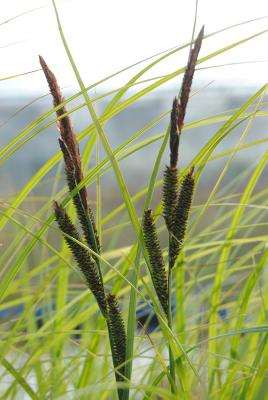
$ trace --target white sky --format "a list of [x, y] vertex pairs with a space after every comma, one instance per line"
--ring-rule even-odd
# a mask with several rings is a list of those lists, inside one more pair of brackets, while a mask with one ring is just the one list
[[[154, 54], [186, 42], [191, 38], [195, 5], [195, 0], [94, 0], [57, 0], [58, 9], [65, 34], [74, 58], [87, 86], [122, 68]], [[0, 39], [1, 60], [0, 67], [0, 78], [37, 69], [39, 68], [38, 54], [42, 55], [58, 76], [61, 86], [76, 86], [76, 82], [61, 42], [56, 23], [52, 3], [48, 0], [1, 0]], [[198, 31], [204, 23], [206, 33], [210, 33], [221, 28], [247, 20], [268, 16], [268, 0], [199, 0], [197, 26]], [[268, 62], [204, 70], [198, 72], [198, 77], [207, 82], [215, 79], [217, 83], [228, 82], [231, 86], [241, 84], [245, 86], [255, 84], [261, 85], [268, 81]], [[202, 67], [226, 63], [245, 61], [268, 60], [268, 34], [266, 33], [260, 37], [206, 63]], [[247, 24], [205, 40], [201, 54], [203, 56], [240, 39], [268, 28], [268, 17], [251, 24]], [[36, 91], [47, 92], [47, 86], [40, 71], [26, 76], [1, 81], [1, 92], [6, 93], [15, 90], [19, 92]], [[170, 72], [186, 64], [187, 52], [181, 52], [150, 72], [146, 77], [153, 77]], [[130, 75], [123, 75], [106, 83], [105, 88], [121, 86]], [[6, 22], [10, 19], [37, 7], [42, 8]]]

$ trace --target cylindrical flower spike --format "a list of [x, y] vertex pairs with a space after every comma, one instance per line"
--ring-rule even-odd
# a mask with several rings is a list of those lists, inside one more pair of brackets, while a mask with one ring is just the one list
[[[81, 192], [79, 191], [73, 198], [73, 202], [76, 208], [78, 217], [83, 230], [84, 236], [87, 243], [90, 248], [97, 253], [100, 254], [100, 245], [99, 238], [97, 230], [93, 213], [90, 207], [84, 208], [83, 202], [81, 198]], [[69, 152], [65, 142], [59, 137], [59, 143], [64, 157], [66, 177], [70, 193], [75, 189], [76, 185], [75, 175], [74, 170], [74, 164], [70, 152]]]
[[64, 209], [59, 206], [57, 202], [54, 202], [54, 207], [56, 220], [61, 231], [69, 236], [63, 236], [74, 257], [76, 261], [79, 268], [83, 274], [87, 284], [90, 290], [91, 290], [95, 297], [104, 316], [106, 316], [107, 312], [106, 305], [106, 299], [103, 285], [95, 262], [90, 253], [86, 249], [76, 242], [71, 239], [70, 236], [81, 243], [81, 240], [78, 231], [72, 223], [68, 215]]
[[126, 335], [124, 323], [118, 303], [116, 296], [109, 294], [107, 296], [108, 324], [110, 333], [111, 343], [113, 358], [114, 366], [115, 368], [119, 367], [118, 370], [120, 373], [119, 375], [116, 371], [116, 377], [117, 381], [123, 381], [124, 371], [125, 365], [121, 365], [126, 362]]
[[[60, 133], [62, 139], [65, 143], [74, 164], [75, 176], [76, 184], [80, 183], [83, 179], [83, 175], [81, 163], [81, 160], [78, 143], [72, 125], [71, 121], [68, 115], [62, 116], [68, 112], [65, 106], [63, 106], [56, 111], [57, 116], [62, 118], [57, 123]], [[65, 100], [62, 94], [56, 78], [53, 72], [49, 68], [44, 59], [39, 55], [39, 60], [47, 80], [53, 100], [54, 106], [57, 107]], [[87, 209], [87, 195], [85, 187], [80, 188], [80, 193], [84, 208]]]
[[148, 252], [150, 264], [151, 264], [151, 274], [154, 287], [157, 295], [164, 311], [167, 316], [168, 310], [168, 296], [167, 275], [163, 258], [162, 253], [158, 239], [154, 220], [151, 209], [149, 209], [144, 211], [143, 226], [143, 232], [146, 248]]
[[185, 235], [193, 196], [194, 188], [195, 181], [193, 176], [194, 168], [192, 167], [189, 172], [184, 178], [180, 187], [180, 191], [174, 211], [173, 217], [172, 228], [172, 236], [170, 242], [169, 257], [170, 255], [170, 268], [173, 267], [183, 245]]
[[167, 227], [170, 232], [172, 228], [173, 215], [176, 204], [178, 192], [178, 172], [177, 168], [174, 168], [166, 166], [164, 173], [163, 186], [162, 194], [163, 196], [163, 214], [165, 221]]

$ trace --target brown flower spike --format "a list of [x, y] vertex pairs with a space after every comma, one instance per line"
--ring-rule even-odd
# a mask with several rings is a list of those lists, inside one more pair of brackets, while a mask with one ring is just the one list
[[178, 121], [179, 132], [181, 132], [184, 122], [185, 115], [191, 89], [194, 74], [198, 56], [201, 48], [202, 42], [204, 35], [204, 25], [198, 35], [196, 39], [193, 47], [190, 52], [188, 63], [186, 69], [183, 79], [181, 91], [179, 105], [180, 103]]
[[[81, 163], [81, 160], [78, 143], [72, 125], [70, 118], [67, 114], [67, 110], [65, 106], [63, 106], [56, 111], [57, 117], [62, 118], [59, 119], [57, 124], [61, 135], [61, 139], [69, 153], [67, 158], [72, 162], [74, 168], [76, 184], [79, 184], [83, 179], [83, 175]], [[59, 105], [64, 102], [64, 98], [62, 94], [56, 78], [53, 72], [49, 68], [44, 59], [39, 55], [39, 60], [42, 68], [47, 80], [53, 100], [54, 107], [60, 106]], [[87, 195], [85, 187], [80, 188], [80, 194], [83, 205], [86, 210], [87, 208]], [[70, 163], [66, 163], [66, 167], [71, 164]], [[67, 153], [63, 153], [65, 159], [66, 154]]]
[[[67, 110], [65, 106], [63, 106], [56, 111], [57, 116], [60, 117], [57, 124], [60, 132], [59, 144], [64, 157], [65, 169], [69, 190], [71, 193], [84, 178], [79, 147], [72, 125], [70, 118], [67, 114]], [[94, 217], [92, 211], [88, 205], [86, 188], [83, 186], [78, 193], [74, 195], [73, 200], [88, 246], [100, 255], [100, 245]], [[62, 94], [56, 78], [53, 72], [49, 68], [43, 58], [39, 55], [39, 60], [47, 80], [53, 99], [54, 106], [57, 107], [64, 102], [64, 98]], [[95, 260], [99, 263], [98, 259]]]

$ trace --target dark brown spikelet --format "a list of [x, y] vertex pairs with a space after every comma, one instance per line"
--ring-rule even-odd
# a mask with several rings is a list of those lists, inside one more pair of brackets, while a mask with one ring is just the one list
[[116, 377], [117, 381], [123, 381], [124, 370], [125, 366], [123, 364], [120, 368], [120, 365], [125, 363], [126, 359], [126, 335], [124, 323], [118, 303], [116, 296], [108, 294], [106, 298], [107, 299], [108, 323], [110, 337], [113, 357], [114, 366], [115, 368], [119, 367], [118, 370], [120, 374], [116, 373]]
[[164, 173], [163, 186], [162, 194], [163, 196], [163, 216], [165, 220], [166, 226], [170, 232], [172, 228], [173, 214], [175, 207], [177, 198], [178, 190], [178, 172], [177, 168], [174, 168], [166, 166]]
[[[83, 175], [81, 163], [81, 160], [78, 143], [72, 125], [71, 121], [68, 115], [62, 116], [68, 112], [65, 105], [56, 111], [57, 117], [62, 117], [58, 122], [58, 126], [60, 133], [61, 137], [65, 144], [71, 157], [74, 167], [76, 184], [80, 183], [83, 179]], [[56, 78], [53, 72], [49, 68], [44, 59], [39, 55], [39, 60], [44, 73], [47, 80], [50, 91], [53, 98], [53, 103], [55, 107], [59, 106], [64, 100], [64, 98], [62, 94]], [[80, 194], [83, 205], [86, 210], [87, 207], [87, 195], [85, 187], [80, 188]]]
[[149, 209], [144, 211], [143, 226], [143, 232], [146, 248], [147, 249], [151, 266], [151, 274], [154, 287], [157, 295], [164, 311], [167, 316], [168, 312], [168, 295], [167, 276], [164, 262], [163, 258], [162, 253], [158, 239], [154, 220], [151, 209]]
[[170, 166], [173, 168], [177, 168], [179, 143], [180, 135], [179, 125], [180, 105], [178, 100], [176, 96], [173, 101], [172, 109], [170, 119]]
[[170, 269], [174, 266], [176, 260], [182, 248], [187, 226], [193, 195], [195, 181], [193, 175], [193, 167], [190, 171], [184, 178], [180, 188], [180, 192], [178, 197], [176, 206], [174, 210], [172, 229], [172, 236], [170, 242], [170, 247], [169, 251], [170, 257]]
[[187, 66], [184, 74], [181, 91], [179, 103], [180, 103], [178, 120], [179, 130], [181, 132], [184, 122], [185, 115], [191, 89], [194, 74], [197, 60], [202, 43], [204, 35], [204, 25], [198, 35], [197, 39], [195, 40], [194, 47], [191, 49]]
[[[103, 285], [102, 283], [94, 260], [88, 251], [77, 243], [65, 235], [64, 238], [74, 257], [76, 261], [79, 268], [83, 274], [85, 278], [87, 284], [90, 289], [94, 295], [104, 316], [106, 316], [106, 299]], [[81, 242], [81, 240], [78, 231], [72, 223], [69, 217], [63, 208], [59, 206], [57, 202], [54, 202], [54, 207], [56, 220], [60, 229], [63, 233], [68, 235], [76, 240]]]
[[[82, 200], [80, 190], [73, 198], [73, 202], [76, 208], [77, 213], [84, 235], [86, 241], [89, 247], [96, 253], [100, 254], [100, 244], [93, 213], [90, 207], [85, 208]], [[59, 142], [64, 158], [66, 175], [68, 187], [70, 192], [76, 188], [76, 182], [74, 170], [75, 168], [72, 159], [65, 142], [59, 137]]]
[[[70, 193], [84, 178], [83, 174], [79, 146], [69, 116], [67, 115], [58, 121], [58, 125], [60, 132], [59, 144], [64, 158], [66, 177]], [[88, 207], [86, 187], [85, 189], [84, 185], [74, 197], [73, 201], [76, 208], [79, 220], [82, 227], [85, 239], [89, 247], [96, 253], [100, 254], [100, 243], [92, 210]], [[43, 58], [39, 55], [39, 60], [47, 80], [53, 99], [54, 107], [59, 105], [65, 100], [62, 94], [56, 78], [52, 71], [49, 68]], [[64, 105], [56, 112], [58, 117], [60, 117], [68, 111]]]

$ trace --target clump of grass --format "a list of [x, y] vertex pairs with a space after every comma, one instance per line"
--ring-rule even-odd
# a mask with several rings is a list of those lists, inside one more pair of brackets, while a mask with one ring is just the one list
[[[73, 195], [73, 201], [84, 234], [84, 238], [89, 249], [93, 251], [93, 255], [82, 245], [83, 241], [67, 213], [56, 201], [54, 204], [55, 218], [67, 244], [70, 249], [77, 264], [85, 279], [86, 284], [93, 294], [99, 306], [101, 312], [106, 321], [108, 330], [116, 381], [120, 381], [124, 380], [124, 366], [126, 354], [126, 336], [124, 323], [116, 296], [109, 293], [105, 295], [105, 291], [99, 257], [101, 253], [101, 249], [97, 230], [92, 210], [90, 208], [87, 201], [87, 193], [84, 185]], [[59, 118], [58, 125], [60, 133], [59, 143], [64, 159], [66, 178], [70, 194], [83, 179], [83, 174], [79, 146], [68, 115], [65, 107], [60, 107], [57, 112]], [[42, 57], [40, 56], [40, 62], [48, 83], [55, 107], [59, 106], [64, 100], [55, 76], [49, 68]], [[124, 391], [118, 387], [118, 396], [121, 400]]]
[[[191, 52], [180, 95], [173, 102], [169, 132], [165, 135], [149, 185], [131, 199], [122, 180], [119, 186], [125, 202], [119, 207], [133, 211], [132, 220], [136, 221], [136, 214], [131, 202], [147, 191], [145, 209], [149, 208], [158, 170], [166, 144], [170, 141], [170, 164], [164, 169], [163, 199], [163, 215], [169, 237], [168, 262], [164, 264], [152, 210], [145, 211], [143, 223], [149, 225], [150, 239], [148, 249], [155, 243], [154, 252], [147, 258], [155, 268], [151, 268], [153, 285], [168, 324], [172, 328], [170, 307], [171, 299], [172, 276], [176, 275], [176, 329], [171, 343], [163, 324], [163, 336], [172, 346], [170, 350], [170, 363], [167, 367], [161, 353], [161, 342], [156, 343], [147, 336], [157, 356], [151, 360], [140, 382], [130, 386], [135, 399], [145, 392], [144, 398], [192, 398], [203, 397], [190, 368], [193, 351], [197, 374], [208, 388], [208, 396], [229, 398], [262, 397], [267, 390], [265, 375], [267, 363], [267, 328], [266, 323], [265, 302], [258, 284], [267, 263], [266, 236], [249, 235], [250, 231], [264, 225], [261, 209], [266, 207], [267, 192], [252, 193], [267, 161], [268, 156], [264, 154], [250, 179], [247, 171], [218, 192], [220, 179], [213, 190], [206, 205], [199, 205], [196, 209], [202, 208], [199, 219], [217, 193], [222, 200], [218, 205], [219, 216], [208, 225], [200, 234], [192, 235], [190, 249], [197, 245], [197, 251], [183, 252], [187, 224], [195, 182], [200, 175], [193, 176], [193, 170], [179, 171], [179, 146], [193, 75], [198, 40]], [[113, 398], [112, 387], [107, 385], [108, 366], [100, 361], [98, 347], [103, 334], [91, 328], [89, 319], [95, 312], [94, 306], [83, 314], [80, 301], [81, 294], [88, 308], [87, 298], [83, 292], [66, 304], [66, 299], [73, 295], [73, 286], [68, 284], [69, 270], [62, 267], [62, 261], [69, 263], [65, 257], [65, 249], [60, 253], [46, 241], [45, 233], [52, 221], [53, 216], [42, 222], [42, 216], [50, 207], [50, 199], [35, 216], [28, 214], [32, 221], [24, 225], [15, 219], [15, 213], [27, 214], [19, 208], [23, 201], [58, 161], [58, 154], [49, 160], [16, 196], [1, 218], [1, 228], [9, 221], [17, 225], [21, 231], [3, 252], [2, 261], [1, 300], [10, 293], [1, 308], [23, 303], [25, 309], [8, 334], [3, 325], [2, 366], [5, 370], [2, 381], [11, 375], [13, 379], [2, 398], [20, 397], [17, 387], [24, 389], [31, 398], [59, 398], [75, 390], [74, 396], [90, 397]], [[59, 203], [53, 205], [64, 238], [71, 250], [88, 286], [94, 295], [107, 325], [119, 398], [128, 399], [127, 383], [131, 377], [131, 363], [136, 358], [141, 361], [138, 342], [134, 354], [135, 316], [136, 297], [130, 300], [128, 334], [126, 338], [123, 320], [117, 298], [105, 290], [102, 277], [102, 262], [103, 250], [100, 245], [93, 213], [89, 206], [86, 189], [81, 185], [83, 174], [78, 144], [70, 120], [65, 119], [67, 109], [60, 104], [64, 99], [51, 72], [42, 59], [45, 73], [50, 82], [57, 113], [57, 122], [60, 132], [59, 144], [64, 158], [67, 183], [82, 227], [82, 235]], [[219, 143], [243, 121], [263, 114], [254, 103], [266, 93], [265, 85], [230, 116], [230, 111], [214, 116], [214, 122], [226, 122], [196, 156], [191, 164], [202, 167], [213, 159], [212, 153]], [[81, 135], [82, 140], [89, 132], [87, 149], [94, 150], [96, 122], [102, 126], [139, 97], [132, 96], [121, 102], [122, 97], [130, 86], [154, 65], [155, 60], [118, 91], [105, 110]], [[140, 284], [139, 275], [140, 256], [144, 242], [139, 249], [140, 225], [136, 224], [136, 243], [126, 255], [121, 271], [125, 276], [136, 261], [131, 280], [131, 293], [136, 293]], [[45, 130], [52, 121], [38, 129], [34, 121], [1, 151], [5, 161], [27, 142], [27, 136], [34, 127], [33, 136]], [[44, 301], [49, 304], [56, 292], [57, 298], [55, 310], [46, 320], [41, 330], [35, 330], [36, 315], [30, 312], [44, 294]], [[63, 350], [72, 329], [78, 325], [84, 326], [76, 345], [79, 351], [68, 358]], [[38, 256], [41, 265], [36, 265], [29, 256], [38, 242], [54, 252], [52, 257]], [[112, 169], [121, 151], [129, 146], [130, 142], [127, 138], [119, 148], [107, 154], [102, 165]], [[237, 181], [242, 186], [245, 181], [245, 190], [236, 208], [230, 209], [230, 204], [223, 204], [227, 198], [237, 194]], [[214, 155], [217, 159], [265, 141], [254, 142]], [[203, 62], [259, 34], [218, 50], [198, 61]], [[170, 75], [138, 93], [140, 97], [171, 79]], [[100, 164], [92, 168], [90, 182], [106, 171]], [[183, 292], [183, 265], [189, 265], [189, 275]], [[211, 123], [211, 116], [191, 124], [187, 128]], [[27, 358], [21, 367], [14, 350], [20, 344], [19, 353]], [[26, 259], [31, 268], [14, 279]], [[164, 377], [169, 378], [174, 395], [161, 382]], [[69, 307], [73, 301], [80, 309], [72, 317]], [[129, 148], [130, 153], [150, 144], [145, 142]], [[32, 232], [33, 223], [42, 223], [37, 233]], [[173, 379], [174, 364], [181, 386]], [[36, 378], [36, 389], [31, 387], [31, 374]], [[55, 111], [51, 110], [37, 122], [42, 122]], [[129, 286], [122, 288], [127, 302]], [[121, 224], [114, 224], [113, 231], [123, 229]], [[84, 357], [87, 340], [90, 357]], [[121, 285], [120, 281], [111, 293], [117, 293]], [[118, 210], [113, 210], [107, 219], [113, 218]], [[110, 247], [121, 256], [121, 248]], [[181, 322], [189, 313], [189, 324]], [[94, 327], [101, 327], [102, 315]], [[109, 270], [104, 279], [111, 282]], [[244, 235], [248, 241], [249, 245], [244, 245]], [[49, 361], [43, 354], [51, 354]], [[4, 357], [12, 357], [12, 364]], [[182, 73], [180, 68], [173, 77]], [[54, 278], [58, 279], [55, 291]], [[256, 207], [260, 200], [263, 207]], [[33, 239], [26, 243], [28, 235]], [[219, 306], [223, 316], [218, 315]], [[229, 229], [230, 218], [234, 219]], [[214, 277], [214, 286], [209, 285]], [[36, 291], [36, 282], [41, 282]], [[101, 223], [105, 226], [106, 216]], [[209, 356], [207, 361], [206, 342]], [[86, 104], [92, 104], [87, 97]], [[85, 159], [90, 152], [85, 151]], [[51, 198], [55, 198], [56, 188]], [[173, 224], [180, 220], [183, 224]]]

